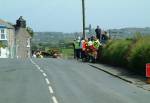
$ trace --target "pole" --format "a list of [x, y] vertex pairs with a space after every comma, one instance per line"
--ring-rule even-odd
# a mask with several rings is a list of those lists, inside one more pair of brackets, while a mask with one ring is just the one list
[[89, 33], [91, 37], [92, 35], [92, 27], [90, 23], [89, 28]]
[[84, 0], [82, 0], [82, 11], [83, 23], [83, 38], [85, 39], [86, 38], [85, 29], [85, 4]]

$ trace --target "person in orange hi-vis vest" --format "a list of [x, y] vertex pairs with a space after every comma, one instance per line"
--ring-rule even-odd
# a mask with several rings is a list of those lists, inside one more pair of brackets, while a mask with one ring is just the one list
[[86, 51], [88, 44], [88, 40], [86, 39], [81, 41], [82, 45], [82, 60], [85, 61], [85, 59], [87, 55], [86, 56]]

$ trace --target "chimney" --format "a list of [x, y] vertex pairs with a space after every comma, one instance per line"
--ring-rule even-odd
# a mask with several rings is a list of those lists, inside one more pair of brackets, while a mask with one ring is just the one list
[[26, 28], [26, 19], [25, 21], [21, 15], [17, 21], [16, 19], [16, 28]]

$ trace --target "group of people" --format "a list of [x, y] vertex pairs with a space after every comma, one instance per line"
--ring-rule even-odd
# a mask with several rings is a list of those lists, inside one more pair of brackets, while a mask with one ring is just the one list
[[100, 40], [102, 44], [106, 44], [107, 40], [110, 39], [110, 36], [108, 32], [104, 31], [101, 30], [99, 26], [97, 26], [97, 28], [95, 30], [96, 36], [99, 40], [99, 42]]
[[92, 36], [88, 38], [82, 38], [82, 40], [79, 36], [74, 42], [74, 58], [78, 60], [78, 59], [82, 59], [82, 61], [96, 62], [98, 58], [99, 56], [100, 58], [100, 52], [102, 45], [106, 43], [107, 39], [108, 39], [107, 32], [102, 33], [101, 29], [100, 29], [98, 25], [96, 29], [95, 28], [96, 36]]

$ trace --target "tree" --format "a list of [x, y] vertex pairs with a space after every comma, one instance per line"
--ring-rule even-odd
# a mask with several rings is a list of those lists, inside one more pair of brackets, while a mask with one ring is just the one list
[[34, 33], [33, 29], [29, 27], [26, 28], [31, 37], [33, 37]]
[[3, 48], [7, 47], [7, 45], [1, 41], [0, 42], [0, 48], [3, 47]]

